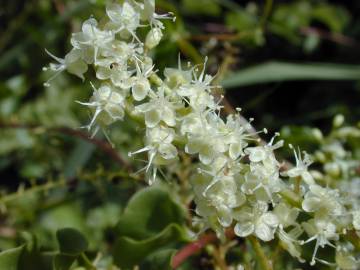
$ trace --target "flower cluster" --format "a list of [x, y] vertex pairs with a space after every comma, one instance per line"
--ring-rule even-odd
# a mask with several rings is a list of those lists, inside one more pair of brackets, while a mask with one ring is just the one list
[[[98, 81], [92, 86], [93, 94], [89, 101], [79, 103], [90, 108], [93, 116], [87, 128], [95, 133], [100, 129], [123, 119], [125, 115], [141, 121], [145, 127], [145, 146], [128, 154], [131, 156], [142, 152], [148, 154], [148, 164], [143, 168], [148, 174], [150, 184], [156, 180], [158, 167], [174, 162], [179, 162], [178, 155], [180, 151], [192, 156], [198, 168], [190, 180], [193, 189], [197, 215], [201, 218], [205, 227], [215, 230], [221, 238], [224, 234], [225, 228], [234, 225], [235, 234], [241, 237], [253, 235], [264, 241], [269, 241], [277, 237], [284, 248], [293, 256], [303, 262], [301, 246], [313, 240], [317, 242], [310, 262], [326, 262], [316, 256], [318, 248], [327, 245], [337, 249], [336, 261], [340, 267], [342, 262], [351, 264], [353, 269], [358, 268], [358, 262], [351, 256], [351, 248], [342, 248], [350, 245], [343, 236], [350, 230], [360, 230], [360, 209], [353, 204], [347, 204], [338, 190], [321, 186], [315, 182], [314, 172], [309, 172], [308, 168], [312, 162], [308, 154], [295, 151], [296, 166], [287, 170], [276, 158], [274, 151], [283, 146], [283, 141], [276, 141], [277, 134], [268, 144], [258, 144], [257, 134], [253, 133], [251, 125], [243, 122], [239, 114], [230, 115], [224, 120], [220, 115], [222, 101], [213, 95], [213, 77], [205, 73], [206, 59], [203, 67], [196, 66], [183, 69], [180, 62], [178, 68], [166, 68], [161, 79], [148, 52], [157, 46], [162, 38], [164, 25], [161, 20], [171, 18], [170, 14], [162, 15], [156, 14], [154, 0], [139, 1], [126, 0], [119, 4], [109, 4], [106, 9], [107, 18], [100, 24], [93, 17], [83, 23], [81, 32], [73, 34], [71, 41], [73, 48], [63, 59], [52, 56], [58, 63], [49, 66], [57, 73], [65, 70], [83, 79], [89, 65], [93, 67]], [[138, 33], [138, 28], [146, 26], [149, 31], [143, 39]], [[299, 212], [303, 213], [302, 222], [298, 221]]]

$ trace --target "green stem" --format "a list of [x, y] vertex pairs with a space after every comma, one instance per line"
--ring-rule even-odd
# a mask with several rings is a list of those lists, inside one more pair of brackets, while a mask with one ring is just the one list
[[299, 175], [297, 178], [296, 176], [295, 183], [294, 191], [296, 194], [300, 194], [301, 183], [302, 179]]
[[256, 254], [259, 259], [261, 267], [261, 269], [266, 270], [273, 270], [273, 267], [270, 260], [267, 258], [257, 238], [256, 237], [251, 235], [248, 238]]
[[20, 190], [14, 193], [7, 195], [3, 196], [0, 200], [0, 205], [5, 204], [11, 201], [16, 199], [21, 196], [25, 196], [28, 194], [39, 192], [44, 192], [57, 187], [65, 186], [67, 184], [66, 183], [65, 179], [54, 182], [47, 182], [46, 184], [33, 187], [23, 191]]
[[202, 64], [203, 62], [203, 57], [202, 57], [194, 46], [184, 38], [183, 38], [179, 36], [176, 39], [176, 41], [180, 50], [188, 57], [192, 59], [195, 64]]
[[271, 13], [273, 5], [273, 0], [266, 0], [266, 1], [263, 14], [260, 20], [260, 25], [263, 30], [265, 30], [266, 25], [269, 17]]
[[92, 263], [86, 255], [85, 253], [81, 253], [81, 255], [80, 256], [86, 268], [87, 269], [91, 270], [95, 270], [97, 269]]

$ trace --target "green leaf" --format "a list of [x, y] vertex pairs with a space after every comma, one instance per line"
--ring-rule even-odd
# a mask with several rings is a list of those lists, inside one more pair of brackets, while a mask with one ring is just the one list
[[158, 187], [149, 187], [137, 192], [130, 200], [116, 227], [118, 235], [125, 236], [140, 240], [153, 236], [160, 232], [171, 223], [183, 224], [185, 219], [185, 214], [180, 205], [173, 201], [168, 192]]
[[241, 70], [232, 74], [223, 80], [222, 85], [226, 88], [236, 87], [264, 83], [297, 80], [356, 80], [360, 79], [360, 66], [356, 65], [347, 65], [324, 63], [305, 63], [299, 64], [293, 63], [279, 62], [273, 61], [275, 62], [269, 62], [252, 67]]
[[235, 30], [239, 32], [248, 30], [252, 30], [257, 27], [258, 21], [257, 17], [252, 14], [251, 14], [245, 10], [239, 10], [235, 12], [228, 13], [225, 18], [226, 22], [226, 25], [231, 29]]
[[[139, 263], [143, 260], [149, 255], [155, 251], [171, 246], [181, 241], [187, 240], [185, 232], [183, 228], [176, 224], [169, 224], [162, 232], [155, 236], [145, 240], [135, 240], [131, 238], [127, 237], [120, 237], [117, 241], [115, 245], [114, 252], [114, 258], [115, 264], [122, 268], [129, 268]], [[164, 258], [161, 258], [162, 264], [164, 264]], [[156, 269], [168, 269], [162, 267]], [[166, 261], [170, 263], [170, 258]]]
[[[116, 264], [122, 268], [126, 268], [141, 263], [150, 255], [166, 248], [174, 247], [180, 242], [189, 241], [184, 228], [182, 226], [185, 220], [185, 213], [179, 204], [173, 200], [169, 192], [158, 187], [149, 187], [136, 193], [130, 200], [116, 227], [118, 236], [114, 249], [114, 259]], [[161, 267], [157, 269], [167, 269]]]
[[141, 269], [154, 270], [162, 269], [163, 270], [171, 270], [171, 261], [177, 250], [175, 249], [165, 249], [160, 251], [159, 251], [149, 256], [141, 266], [140, 265]]
[[22, 246], [15, 248], [4, 251], [0, 253], [0, 269], [12, 270], [16, 270], [18, 269], [19, 259], [23, 251], [24, 247], [25, 246]]
[[65, 228], [57, 231], [56, 235], [59, 245], [60, 252], [67, 255], [78, 255], [86, 250], [88, 246], [88, 242], [84, 236], [78, 231], [72, 228]]
[[323, 3], [317, 6], [312, 10], [312, 14], [314, 18], [320, 21], [328, 26], [331, 31], [336, 32], [341, 32], [345, 27], [348, 23], [350, 19], [350, 17], [347, 11], [343, 8], [339, 6], [334, 6]]
[[217, 16], [220, 14], [221, 10], [220, 6], [213, 0], [199, 0], [195, 1], [191, 0], [183, 0], [182, 2], [182, 6], [188, 14], [193, 14], [197, 15], [201, 14], [213, 16]]
[[61, 254], [57, 254], [54, 258], [53, 262], [53, 266], [54, 270], [68, 270], [74, 262], [76, 260], [76, 256], [73, 256]]

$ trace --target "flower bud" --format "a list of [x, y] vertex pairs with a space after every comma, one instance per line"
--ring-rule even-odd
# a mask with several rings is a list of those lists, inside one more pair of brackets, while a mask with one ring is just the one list
[[157, 46], [161, 40], [163, 35], [161, 29], [159, 28], [154, 28], [150, 30], [146, 37], [145, 46], [149, 49], [151, 49]]
[[341, 114], [339, 114], [335, 116], [333, 122], [333, 126], [335, 127], [339, 127], [344, 123], [344, 119], [345, 120], [343, 115]]
[[331, 163], [329, 163], [325, 164], [324, 168], [325, 172], [333, 177], [338, 177], [340, 174], [340, 170], [339, 165], [333, 162]]
[[319, 141], [321, 141], [323, 139], [323, 135], [320, 129], [316, 128], [313, 128], [312, 131], [312, 133], [315, 139]]

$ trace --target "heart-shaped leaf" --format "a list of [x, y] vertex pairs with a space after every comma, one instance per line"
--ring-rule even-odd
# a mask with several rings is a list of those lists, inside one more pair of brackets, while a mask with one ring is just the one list
[[77, 257], [75, 256], [60, 254], [58, 254], [54, 257], [53, 262], [53, 270], [66, 270], [70, 269], [71, 265], [73, 264]]
[[[153, 237], [143, 240], [135, 240], [131, 238], [127, 237], [120, 237], [117, 241], [115, 245], [114, 252], [114, 258], [115, 264], [122, 268], [130, 268], [137, 264], [141, 263], [147, 256], [157, 251], [161, 250], [165, 248], [174, 247], [178, 243], [182, 241], [186, 241], [187, 239], [185, 232], [183, 228], [176, 224], [172, 224], [167, 227], [160, 233]], [[170, 263], [170, 258], [166, 261]], [[160, 269], [167, 269], [165, 268], [157, 268]]]
[[78, 255], [86, 250], [88, 246], [88, 242], [84, 236], [78, 231], [72, 228], [65, 228], [57, 231], [56, 235], [59, 245], [60, 252], [66, 255]]
[[149, 187], [137, 192], [130, 200], [116, 227], [119, 236], [125, 236], [140, 240], [151, 237], [159, 233], [171, 223], [183, 224], [185, 219], [185, 213], [181, 206], [173, 200], [168, 192], [158, 187]]
[[21, 246], [16, 248], [15, 248], [4, 251], [0, 253], [0, 269], [13, 270], [17, 270], [18, 268], [19, 263], [19, 259], [23, 251], [24, 247], [25, 246]]

